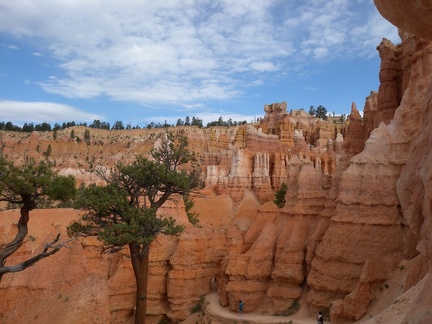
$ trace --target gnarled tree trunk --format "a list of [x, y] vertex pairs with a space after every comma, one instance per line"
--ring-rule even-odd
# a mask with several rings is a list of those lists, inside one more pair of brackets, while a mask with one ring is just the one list
[[0, 250], [0, 283], [2, 278], [3, 274], [10, 272], [7, 267], [5, 267], [6, 260], [21, 247], [28, 232], [28, 224], [30, 211], [36, 207], [34, 201], [29, 203], [25, 203], [21, 208], [20, 213], [20, 218], [17, 225], [18, 231], [14, 239], [8, 244]]
[[137, 289], [136, 294], [136, 303], [135, 320], [135, 324], [142, 324], [146, 323], [147, 297], [148, 274], [149, 256], [150, 244], [145, 245], [143, 246], [139, 244], [135, 243], [131, 243], [129, 246], [131, 257], [132, 264], [136, 281], [136, 285]]

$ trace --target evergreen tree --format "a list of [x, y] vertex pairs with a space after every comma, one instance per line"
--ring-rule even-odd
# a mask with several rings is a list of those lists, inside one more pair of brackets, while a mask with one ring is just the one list
[[110, 123], [108, 122], [102, 122], [101, 125], [101, 129], [110, 130]]
[[176, 136], [169, 132], [164, 132], [157, 139], [158, 143], [157, 148], [151, 151], [152, 160], [138, 155], [135, 161], [128, 165], [120, 163], [109, 173], [99, 172], [99, 174], [108, 184], [103, 187], [93, 184], [80, 190], [77, 201], [77, 206], [85, 209], [87, 213], [82, 222], [76, 222], [68, 228], [69, 235], [86, 235], [97, 236], [104, 244], [105, 251], [119, 251], [125, 247], [129, 248], [133, 268], [137, 286], [135, 323], [145, 323], [147, 302], [147, 289], [149, 254], [150, 245], [158, 234], [173, 234], [181, 231], [182, 227], [176, 224], [174, 219], [157, 216], [157, 211], [172, 194], [188, 195], [198, 184], [198, 173], [194, 172], [187, 173], [179, 170], [180, 165], [195, 162], [195, 155], [187, 151], [188, 141], [186, 136]]
[[94, 120], [92, 124], [89, 125], [90, 128], [94, 128], [99, 129], [101, 128], [101, 124], [100, 120]]
[[16, 165], [12, 162], [0, 156], [0, 202], [6, 202], [12, 204], [21, 204], [20, 217], [17, 224], [17, 232], [13, 240], [0, 245], [0, 282], [3, 275], [7, 273], [21, 271], [31, 266], [42, 259], [58, 252], [64, 245], [64, 243], [59, 243], [59, 235], [51, 242], [47, 244], [41, 252], [15, 265], [6, 265], [7, 259], [15, 253], [21, 247], [28, 232], [28, 224], [30, 217], [30, 212], [37, 207], [40, 201], [45, 200], [52, 204], [53, 201], [68, 201], [74, 197], [75, 191], [75, 181], [73, 177], [58, 176], [56, 172], [52, 170], [52, 165], [45, 161], [37, 163], [33, 160], [27, 160], [24, 165]]
[[33, 123], [26, 124], [28, 123], [24, 123], [23, 128], [22, 126], [22, 131], [25, 132], [32, 132], [36, 129], [35, 128]]
[[49, 123], [43, 122], [43, 123], [35, 125], [35, 130], [38, 131], [51, 131], [51, 125]]
[[285, 197], [287, 190], [287, 185], [284, 183], [282, 183], [280, 188], [275, 194], [274, 202], [279, 208], [283, 208], [285, 205], [286, 201]]
[[15, 131], [19, 130], [19, 127], [15, 125], [10, 121], [8, 121], [7, 123], [6, 121], [5, 127], [4, 129], [8, 131]]
[[310, 106], [309, 111], [309, 115], [315, 116], [316, 114], [316, 108], [315, 110], [314, 106]]
[[111, 129], [114, 130], [124, 130], [125, 128], [122, 121], [116, 121], [113, 125]]
[[87, 144], [88, 145], [90, 144], [91, 136], [90, 131], [87, 129], [85, 129], [84, 134], [84, 140]]
[[190, 197], [189, 195], [184, 195], [183, 198], [186, 213], [189, 221], [192, 225], [197, 226], [199, 222], [198, 215], [197, 213], [192, 211], [192, 209], [194, 206], [194, 202]]
[[52, 149], [51, 144], [48, 144], [47, 150], [42, 154], [46, 157], [49, 157], [51, 155], [52, 151]]
[[191, 126], [190, 119], [190, 117], [188, 116], [186, 116], [184, 124], [184, 126]]
[[316, 112], [315, 116], [318, 118], [320, 118], [324, 120], [327, 120], [327, 110], [324, 106], [320, 105], [316, 108]]

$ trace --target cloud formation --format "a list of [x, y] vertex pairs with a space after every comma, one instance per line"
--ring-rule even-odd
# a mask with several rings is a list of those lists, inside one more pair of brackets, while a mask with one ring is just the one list
[[0, 32], [25, 39], [37, 39], [40, 45], [34, 55], [54, 56], [58, 63], [58, 73], [38, 83], [45, 91], [65, 97], [86, 99], [105, 96], [114, 100], [140, 103], [150, 105], [162, 103], [187, 107], [208, 100], [225, 100], [242, 95], [244, 89], [276, 77], [287, 76], [307, 65], [309, 61], [328, 61], [376, 55], [375, 48], [383, 35], [394, 36], [395, 30], [378, 15], [371, 1], [355, 0], [307, 0], [303, 1], [267, 0], [218, 1], [204, 0], [166, 1], [132, 0], [18, 0], [3, 2], [0, 6]]
[[8, 121], [13, 120], [16, 122], [22, 122], [22, 123], [31, 121], [35, 123], [50, 122], [55, 122], [60, 120], [67, 121], [73, 121], [77, 120], [90, 122], [96, 119], [103, 120], [103, 116], [95, 114], [88, 113], [67, 105], [48, 102], [28, 102], [4, 100], [0, 100], [0, 116], [2, 116], [2, 120]]

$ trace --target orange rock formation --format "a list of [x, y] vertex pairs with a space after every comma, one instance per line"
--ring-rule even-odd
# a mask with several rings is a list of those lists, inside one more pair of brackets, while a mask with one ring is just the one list
[[[329, 308], [333, 323], [344, 323], [361, 319], [367, 313], [379, 290], [401, 263], [410, 259], [415, 264], [406, 276], [405, 290], [415, 285], [430, 272], [432, 253], [432, 117], [432, 44], [429, 40], [401, 32], [401, 44], [395, 45], [385, 39], [378, 47], [381, 58], [380, 88], [366, 99], [363, 119], [354, 103], [346, 126], [313, 118], [302, 111], [287, 112], [286, 102], [264, 106], [265, 115], [258, 124], [227, 128], [178, 127], [173, 130], [190, 137], [191, 147], [202, 156], [202, 188], [195, 202], [195, 211], [200, 214], [201, 228], [194, 228], [187, 223], [181, 199], [177, 198], [165, 206], [161, 212], [175, 217], [187, 227], [181, 234], [171, 237], [161, 237], [152, 245], [148, 311], [153, 323], [164, 314], [176, 322], [186, 318], [201, 296], [217, 288], [221, 304], [235, 311], [239, 298], [245, 302], [245, 312], [256, 311], [273, 314], [287, 310], [295, 300], [305, 296], [310, 309]], [[47, 322], [58, 319], [50, 307], [62, 309], [62, 323], [125, 323], [133, 319], [134, 285], [131, 267], [126, 254], [102, 255], [97, 241], [87, 239], [71, 242], [71, 247], [23, 272], [5, 276], [0, 285], [0, 322]], [[136, 154], [146, 154], [154, 144], [150, 133], [162, 130], [105, 131], [90, 129], [91, 141], [83, 142], [85, 127], [73, 127], [78, 138], [70, 139], [70, 129], [59, 131], [56, 139], [52, 133], [2, 133], [3, 139], [13, 151], [5, 149], [5, 154], [18, 161], [25, 157], [44, 158], [43, 152], [51, 145], [50, 159], [62, 174], [72, 174], [84, 183], [99, 182], [97, 178], [86, 170], [97, 164], [109, 167], [118, 161], [130, 162]], [[31, 236], [16, 259], [31, 255], [80, 213], [72, 210], [35, 211], [29, 224]], [[432, 317], [430, 310], [432, 276], [404, 322], [427, 323]], [[0, 241], [10, 237], [17, 211], [5, 211], [0, 214]], [[285, 207], [279, 209], [272, 201], [282, 182], [288, 185]], [[217, 285], [211, 285], [212, 278], [217, 278]]]

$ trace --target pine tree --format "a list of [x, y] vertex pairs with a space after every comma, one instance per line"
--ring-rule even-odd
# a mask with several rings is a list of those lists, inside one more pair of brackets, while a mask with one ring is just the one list
[[52, 149], [51, 144], [48, 144], [47, 150], [42, 154], [46, 157], [49, 157], [51, 155], [52, 151]]
[[187, 214], [188, 219], [191, 224], [195, 226], [198, 226], [199, 221], [197, 213], [192, 211], [192, 209], [194, 206], [194, 201], [189, 197], [191, 196], [184, 195], [183, 198], [184, 203], [185, 207], [185, 210]]
[[287, 185], [284, 183], [282, 183], [280, 188], [275, 194], [274, 202], [279, 208], [283, 208], [285, 205], [286, 201], [285, 197], [287, 190]]
[[36, 255], [16, 265], [6, 265], [6, 260], [21, 247], [28, 232], [28, 224], [30, 217], [30, 212], [37, 207], [39, 202], [46, 200], [52, 205], [54, 201], [68, 201], [74, 197], [75, 191], [75, 179], [71, 176], [68, 177], [60, 176], [54, 171], [51, 164], [45, 161], [37, 163], [33, 160], [27, 160], [24, 165], [17, 166], [12, 162], [0, 156], [0, 201], [21, 205], [20, 212], [20, 216], [17, 226], [17, 233], [12, 241], [0, 245], [0, 282], [3, 275], [10, 272], [17, 272], [26, 269], [40, 260], [57, 252], [64, 246], [64, 243], [59, 243], [59, 235], [46, 245], [43, 251]]
[[172, 194], [188, 195], [198, 184], [198, 172], [187, 173], [179, 170], [179, 166], [196, 161], [195, 155], [187, 150], [188, 142], [187, 137], [183, 136], [178, 137], [168, 131], [157, 137], [156, 149], [151, 151], [152, 160], [138, 155], [135, 161], [128, 165], [120, 163], [108, 174], [102, 172], [98, 173], [108, 183], [104, 187], [93, 185], [81, 189], [77, 199], [77, 207], [84, 208], [87, 212], [82, 221], [72, 224], [68, 229], [69, 235], [97, 236], [104, 244], [104, 250], [109, 251], [119, 251], [125, 247], [129, 248], [133, 268], [137, 286], [135, 323], [145, 323], [147, 302], [147, 287], [149, 256], [150, 245], [158, 234], [174, 234], [181, 231], [182, 227], [176, 224], [175, 219], [157, 216], [157, 211]]
[[91, 135], [89, 130], [87, 129], [85, 129], [84, 134], [84, 140], [87, 144], [88, 146], [90, 143]]

